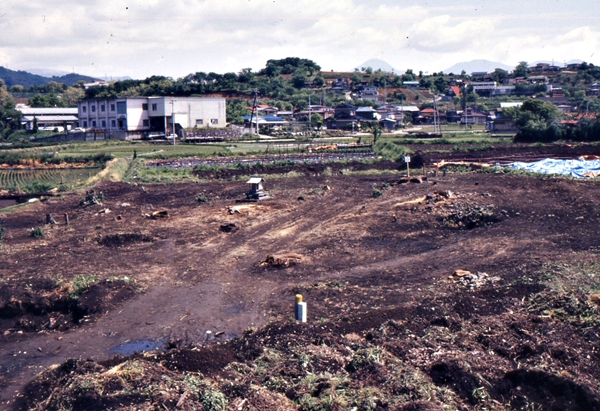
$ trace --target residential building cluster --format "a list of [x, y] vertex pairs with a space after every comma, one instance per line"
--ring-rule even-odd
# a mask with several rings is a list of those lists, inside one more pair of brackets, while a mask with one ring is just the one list
[[[193, 136], [203, 138], [207, 129], [222, 129], [226, 127], [226, 98], [152, 96], [86, 99], [79, 102], [77, 108], [39, 108], [17, 107], [23, 114], [22, 123], [27, 130], [72, 130], [77, 128], [107, 131], [126, 139], [183, 136], [185, 130], [195, 130]], [[508, 130], [513, 128], [502, 117], [503, 106], [496, 110], [482, 111], [474, 107], [440, 110], [435, 107], [420, 108], [409, 104], [388, 104], [386, 85], [380, 81], [370, 84], [363, 82], [358, 86], [345, 76], [327, 82], [326, 86], [330, 91], [344, 95], [348, 102], [334, 107], [312, 104], [301, 110], [281, 110], [277, 107], [261, 104], [252, 107], [252, 115], [243, 117], [246, 129], [267, 128], [306, 127], [318, 115], [322, 120], [318, 126], [333, 129], [360, 130], [363, 126], [378, 123], [384, 131], [394, 131], [406, 124], [456, 123], [482, 125], [494, 130]], [[545, 97], [537, 97], [554, 103], [563, 113], [572, 113], [575, 108], [565, 96], [560, 85], [551, 84], [552, 71], [564, 72], [564, 68], [541, 63], [531, 68], [531, 75], [524, 77], [506, 77], [498, 81], [497, 73], [475, 72], [466, 77], [446, 78], [448, 85], [446, 93], [429, 95], [429, 89], [423, 89], [419, 81], [402, 81], [401, 92], [419, 94], [427, 99], [456, 102], [463, 93], [472, 92], [484, 97], [522, 95], [524, 90], [535, 90]], [[586, 91], [587, 95], [600, 96], [600, 84], [595, 83]], [[372, 104], [368, 106], [352, 105], [353, 100]], [[106, 84], [90, 83], [85, 87], [98, 87]]]

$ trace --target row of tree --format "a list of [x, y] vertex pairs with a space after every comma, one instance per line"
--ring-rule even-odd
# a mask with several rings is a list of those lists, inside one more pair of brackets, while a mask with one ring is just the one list
[[556, 106], [550, 103], [535, 99], [528, 99], [518, 108], [511, 108], [505, 109], [504, 114], [510, 118], [518, 128], [518, 132], [515, 137], [515, 142], [551, 142], [561, 140], [588, 141], [600, 141], [600, 118], [594, 114], [582, 115], [576, 123], [572, 122], [561, 122], [562, 115]]

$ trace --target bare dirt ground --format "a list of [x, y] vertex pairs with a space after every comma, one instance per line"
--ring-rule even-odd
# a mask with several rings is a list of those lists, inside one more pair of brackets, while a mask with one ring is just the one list
[[[418, 410], [459, 409], [600, 409], [600, 319], [594, 289], [599, 289], [599, 258], [600, 186], [597, 182], [484, 173], [466, 173], [429, 176], [425, 183], [400, 183], [398, 174], [350, 174], [335, 168], [296, 167], [305, 177], [266, 179], [273, 199], [258, 203], [235, 204], [247, 188], [240, 182], [140, 186], [121, 183], [102, 183], [95, 188], [104, 195], [103, 205], [80, 207], [84, 193], [50, 199], [1, 216], [4, 233], [0, 255], [0, 409], [210, 409], [257, 410], [295, 409]], [[260, 265], [268, 254], [300, 253], [301, 263], [281, 268]], [[293, 321], [294, 295], [300, 292], [308, 305], [309, 321], [305, 325]], [[169, 218], [148, 218], [144, 215], [166, 209]], [[32, 238], [30, 229], [44, 226], [44, 237]], [[75, 282], [93, 278], [89, 286], [78, 291]], [[45, 225], [46, 214], [51, 214], [59, 224]], [[209, 199], [204, 204], [195, 200], [201, 192]], [[69, 213], [69, 226], [62, 220]]]

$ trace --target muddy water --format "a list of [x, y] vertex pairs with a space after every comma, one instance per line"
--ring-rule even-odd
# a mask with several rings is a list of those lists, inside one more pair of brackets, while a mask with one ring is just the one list
[[17, 202], [16, 200], [12, 200], [0, 199], [0, 209], [1, 209], [12, 206], [17, 204]]

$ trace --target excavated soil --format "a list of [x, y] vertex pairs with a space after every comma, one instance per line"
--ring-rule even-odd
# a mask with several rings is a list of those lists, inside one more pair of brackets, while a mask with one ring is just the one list
[[[246, 189], [243, 180], [171, 185], [99, 184], [105, 199], [101, 206], [78, 207], [84, 193], [54, 198], [1, 215], [4, 236], [0, 250], [0, 407], [4, 409], [178, 409], [237, 410], [342, 409], [371, 410], [513, 409], [600, 410], [600, 321], [598, 314], [600, 264], [599, 258], [600, 187], [597, 182], [476, 172], [428, 176], [424, 183], [400, 183], [398, 174], [353, 172], [353, 164], [345, 164], [343, 171], [299, 165], [294, 177], [266, 179], [272, 199], [256, 203], [237, 203]], [[276, 267], [263, 264], [267, 255], [300, 254], [300, 263]], [[292, 320], [295, 295], [301, 293], [308, 306], [308, 322], [304, 324]], [[45, 235], [34, 239], [30, 229], [43, 226]], [[59, 224], [45, 225], [45, 214], [52, 214]], [[166, 218], [150, 218], [158, 211], [169, 211]], [[68, 212], [69, 226], [58, 218]], [[469, 270], [469, 275], [454, 275], [455, 270]], [[195, 201], [204, 192], [208, 202]]]

